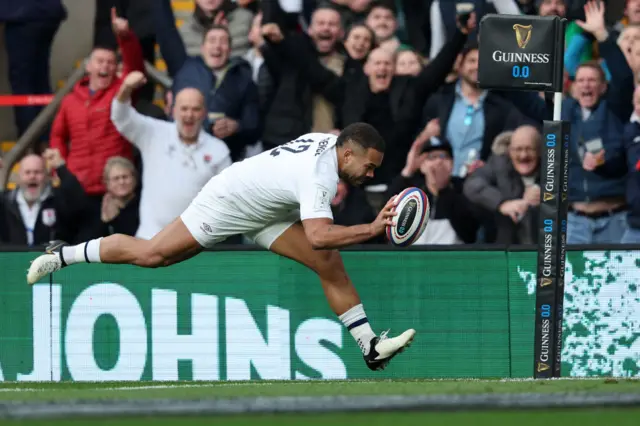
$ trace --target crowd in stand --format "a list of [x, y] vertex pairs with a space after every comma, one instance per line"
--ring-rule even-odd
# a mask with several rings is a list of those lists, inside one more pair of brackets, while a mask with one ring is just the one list
[[[149, 239], [180, 214], [210, 178], [233, 163], [312, 132], [336, 133], [353, 122], [368, 122], [382, 134], [388, 146], [384, 161], [372, 180], [357, 189], [341, 181], [333, 204], [335, 223], [349, 225], [371, 221], [388, 197], [412, 185], [424, 189], [431, 205], [429, 225], [415, 244], [537, 244], [542, 120], [552, 118], [548, 93], [487, 91], [478, 86], [477, 24], [486, 13], [522, 14], [566, 17], [565, 88], [561, 119], [571, 122], [568, 244], [640, 243], [640, 88], [636, 88], [640, 69], [640, 0], [626, 0], [623, 20], [608, 26], [603, 2], [587, 0], [196, 0], [195, 12], [178, 27], [170, 0], [96, 0], [94, 43], [84, 77], [64, 99], [44, 141], [21, 160], [17, 188], [0, 194], [0, 244], [40, 246], [55, 238], [75, 243], [119, 232]], [[0, 19], [5, 25], [10, 81], [14, 94], [49, 93], [48, 59], [53, 37], [68, 13], [59, 0], [24, 0], [0, 11]], [[144, 60], [154, 63], [156, 43], [173, 84], [165, 93], [166, 109], [153, 103], [156, 87], [144, 73]], [[39, 110], [20, 106], [15, 113], [17, 130], [22, 135]], [[460, 15], [456, 3], [472, 3], [473, 10]], [[227, 243], [244, 243], [242, 236]]]

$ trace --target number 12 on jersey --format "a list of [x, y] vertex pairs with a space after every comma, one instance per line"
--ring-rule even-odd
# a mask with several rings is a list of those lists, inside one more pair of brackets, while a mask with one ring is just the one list
[[278, 147], [271, 150], [270, 155], [275, 157], [281, 154], [281, 150], [296, 154], [304, 152], [308, 150], [311, 145], [314, 141], [310, 139], [300, 139], [288, 142]]

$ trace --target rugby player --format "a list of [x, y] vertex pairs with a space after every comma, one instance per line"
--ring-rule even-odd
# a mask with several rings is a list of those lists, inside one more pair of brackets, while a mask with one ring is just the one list
[[[307, 266], [317, 274], [331, 308], [351, 334], [360, 348], [367, 366], [372, 370], [383, 370], [393, 357], [409, 346], [415, 336], [415, 329], [410, 329], [395, 337], [388, 337], [386, 331], [377, 336], [370, 325], [358, 293], [346, 272], [338, 249], [366, 241], [385, 232], [385, 228], [392, 223], [394, 200], [393, 196], [372, 223], [346, 227], [333, 224], [331, 205], [340, 177], [354, 185], [360, 185], [374, 176], [374, 170], [382, 164], [386, 143], [373, 127], [364, 123], [355, 123], [344, 128], [340, 134], [309, 133], [278, 147], [233, 164], [209, 180], [182, 214], [150, 240], [117, 234], [71, 246], [62, 241], [54, 241], [31, 263], [27, 276], [28, 284], [34, 284], [49, 274], [76, 263], [131, 264], [146, 268], [165, 267], [185, 260], [234, 235], [243, 234], [262, 247]], [[143, 73], [133, 72], [126, 77], [119, 95], [113, 100], [112, 109], [117, 110], [145, 80]]]

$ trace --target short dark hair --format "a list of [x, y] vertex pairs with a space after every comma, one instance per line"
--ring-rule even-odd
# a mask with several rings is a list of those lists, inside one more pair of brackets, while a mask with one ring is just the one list
[[347, 31], [346, 32], [344, 39], [346, 41], [352, 31], [358, 28], [365, 28], [369, 33], [371, 38], [371, 42], [372, 46], [371, 45], [372, 50], [377, 47], [377, 43], [375, 35], [375, 33], [372, 28], [371, 28], [363, 21], [359, 21], [350, 25]]
[[112, 52], [116, 55], [117, 55], [117, 47], [107, 43], [98, 43], [100, 44], [95, 44], [92, 49], [92, 52], [96, 50], [104, 50]]
[[472, 52], [472, 51], [479, 50], [479, 45], [477, 41], [473, 40], [467, 43], [463, 48], [461, 52], [462, 60], [464, 60], [468, 54]]
[[224, 31], [227, 35], [229, 40], [229, 45], [231, 45], [231, 35], [228, 27], [220, 24], [213, 24], [206, 27], [202, 38], [202, 44], [206, 40], [207, 36], [211, 31], [216, 30], [220, 30]]
[[375, 0], [370, 3], [370, 4], [366, 14], [367, 16], [375, 9], [379, 8], [386, 9], [392, 12], [393, 16], [397, 18], [397, 10], [393, 1], [387, 0]]
[[370, 148], [383, 153], [385, 152], [385, 141], [377, 130], [372, 126], [366, 123], [361, 122], [357, 123], [354, 123], [345, 127], [340, 133], [335, 144], [342, 147], [345, 143], [350, 142], [354, 143], [362, 147], [366, 150]]
[[577, 77], [577, 72], [582, 68], [589, 68], [595, 70], [598, 74], [600, 78], [601, 82], [602, 82], [606, 83], [607, 81], [605, 73], [600, 64], [597, 60], [588, 60], [578, 65], [576, 69], [575, 74]]
[[335, 6], [333, 2], [329, 1], [325, 2], [321, 2], [313, 11], [312, 14], [319, 10], [329, 10], [337, 13], [341, 16], [340, 10]]

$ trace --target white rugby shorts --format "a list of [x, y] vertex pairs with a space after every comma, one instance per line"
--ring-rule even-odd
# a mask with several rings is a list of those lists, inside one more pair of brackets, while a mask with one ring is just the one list
[[180, 217], [191, 234], [198, 243], [205, 248], [209, 248], [234, 235], [244, 235], [259, 246], [269, 249], [273, 242], [291, 226], [295, 223], [300, 221], [300, 210], [295, 210], [268, 224], [257, 222], [248, 218], [243, 218], [241, 213], [226, 200], [206, 187], [200, 191]]

